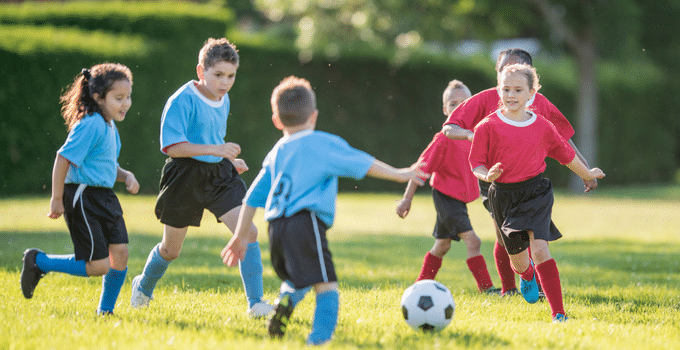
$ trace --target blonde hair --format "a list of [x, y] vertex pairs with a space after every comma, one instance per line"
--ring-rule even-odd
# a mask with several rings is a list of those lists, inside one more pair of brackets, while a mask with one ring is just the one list
[[316, 109], [316, 101], [315, 94], [309, 82], [306, 79], [290, 76], [285, 78], [277, 85], [273, 91], [271, 99], [272, 111], [279, 119], [284, 126], [294, 126], [304, 124]]
[[209, 38], [204, 44], [199, 53], [198, 62], [206, 70], [221, 61], [224, 61], [238, 66], [239, 62], [239, 55], [235, 45], [225, 38], [217, 39]]
[[463, 90], [465, 94], [469, 97], [471, 96], [471, 92], [469, 88], [462, 82], [456, 79], [453, 79], [455, 80], [450, 81], [446, 89], [444, 90], [442, 98], [443, 98], [443, 103], [446, 103], [450, 95], [454, 90], [458, 89]]
[[534, 92], [538, 92], [541, 87], [539, 83], [539, 77], [534, 67], [526, 64], [519, 63], [506, 66], [502, 70], [498, 75], [498, 87], [501, 84], [502, 78], [510, 74], [516, 73], [521, 75], [525, 77], [527, 81], [529, 88], [534, 90]]

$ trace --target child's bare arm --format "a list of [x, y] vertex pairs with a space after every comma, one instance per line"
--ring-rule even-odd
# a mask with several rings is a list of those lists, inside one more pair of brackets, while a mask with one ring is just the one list
[[64, 184], [69, 165], [69, 161], [59, 154], [57, 154], [53, 168], [52, 179], [52, 193], [50, 203], [50, 210], [48, 217], [55, 219], [59, 218], [64, 212], [63, 200]]
[[405, 218], [409, 212], [413, 198], [418, 186], [413, 180], [409, 180], [404, 194], [401, 200], [398, 202], [396, 210], [397, 215], [402, 218]]
[[[585, 158], [580, 152], [572, 140], [573, 139], [569, 139], [568, 142], [572, 148], [573, 148], [576, 153], [576, 155], [581, 161], [585, 166], [587, 168], [589, 168], [588, 162]], [[583, 180], [585, 187], [585, 191], [583, 192], [588, 192], [597, 188], [598, 183], [596, 178], [594, 179], [589, 180], [583, 179]]]
[[122, 168], [118, 166], [117, 171], [117, 176], [116, 180], [125, 183], [127, 191], [132, 194], [137, 194], [140, 186], [133, 173]]
[[446, 124], [442, 129], [442, 133], [447, 137], [453, 140], [464, 140], [466, 139], [472, 141], [474, 134], [472, 131], [464, 129], [456, 124]]
[[412, 180], [421, 187], [425, 182], [421, 179], [426, 179], [430, 176], [420, 170], [421, 164], [415, 164], [408, 168], [402, 168], [398, 169], [376, 159], [368, 170], [367, 175], [373, 177], [398, 182], [403, 183]]
[[588, 169], [576, 155], [573, 160], [566, 166], [584, 180], [590, 180], [603, 178], [605, 175], [601, 169], [597, 168]]
[[246, 252], [248, 243], [252, 241], [252, 237], [248, 237], [255, 213], [257, 209], [246, 204], [242, 204], [237, 225], [234, 234], [220, 254], [223, 259], [224, 264], [233, 267], [238, 265], [239, 261], [243, 260]]
[[474, 169], [473, 170], [473, 174], [479, 179], [486, 182], [492, 182], [496, 180], [502, 173], [504, 169], [501, 169], [501, 163], [496, 163], [490, 168], [492, 169], [487, 169], [486, 166], [480, 166]]
[[229, 142], [219, 145], [211, 145], [195, 144], [187, 142], [175, 144], [167, 148], [166, 152], [170, 157], [177, 158], [182, 158], [206, 155], [210, 155], [229, 159], [233, 160], [240, 154], [241, 150], [240, 146], [238, 144]]

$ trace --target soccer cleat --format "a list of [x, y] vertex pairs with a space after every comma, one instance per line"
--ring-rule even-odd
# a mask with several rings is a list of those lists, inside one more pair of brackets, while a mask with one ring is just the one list
[[501, 297], [505, 297], [512, 296], [519, 294], [519, 291], [515, 288], [513, 288], [501, 293]]
[[250, 307], [247, 313], [252, 318], [261, 318], [267, 316], [274, 311], [275, 307], [274, 305], [271, 305], [265, 301], [261, 301], [256, 303]]
[[493, 287], [493, 286], [487, 289], [481, 292], [484, 294], [493, 295], [500, 295], [501, 293], [501, 288]]
[[114, 316], [114, 312], [112, 311], [107, 311], [97, 310], [96, 313], [99, 316], [105, 317], [110, 316]]
[[145, 307], [149, 306], [150, 300], [154, 299], [146, 295], [142, 292], [139, 286], [142, 277], [143, 276], [139, 275], [134, 278], [132, 282], [131, 305], [134, 308], [138, 308]]
[[520, 277], [520, 287], [521, 293], [526, 301], [532, 304], [537, 302], [539, 298], [538, 285], [536, 281], [536, 277], [535, 272], [531, 281], [526, 281]]
[[540, 283], [538, 283], [539, 299], [539, 301], [543, 301], [546, 300], [546, 297], [544, 292]]
[[565, 322], [570, 319], [565, 315], [560, 313], [557, 313], [553, 318], [553, 323], [560, 323]]
[[269, 335], [273, 338], [281, 338], [285, 334], [287, 326], [289, 322], [294, 308], [291, 302], [290, 294], [286, 294], [278, 300], [275, 307], [275, 311], [274, 315], [270, 318], [268, 326], [268, 331]]
[[23, 258], [23, 265], [21, 275], [21, 287], [24, 297], [28, 299], [32, 298], [34, 291], [37, 286], [39, 281], [46, 273], [39, 268], [36, 263], [36, 256], [40, 253], [44, 253], [40, 250], [35, 248], [25, 250]]

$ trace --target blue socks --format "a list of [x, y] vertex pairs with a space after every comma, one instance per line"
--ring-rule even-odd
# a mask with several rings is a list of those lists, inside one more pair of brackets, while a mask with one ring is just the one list
[[261, 301], [263, 294], [263, 268], [261, 256], [261, 252], [258, 241], [248, 244], [247, 250], [243, 260], [239, 262], [240, 273], [242, 280], [249, 307], [249, 308]]
[[281, 298], [286, 294], [290, 295], [291, 299], [291, 305], [294, 307], [304, 298], [306, 294], [313, 286], [309, 286], [305, 288], [299, 289], [295, 289], [290, 281], [284, 281], [281, 285], [279, 298]]
[[339, 304], [339, 294], [337, 290], [331, 290], [316, 295], [316, 307], [312, 330], [312, 331], [307, 340], [307, 344], [312, 345], [320, 345], [329, 341], [333, 334], [337, 323]]
[[102, 277], [102, 291], [97, 312], [100, 314], [112, 313], [127, 273], [127, 268], [121, 271], [110, 268], [108, 273]]
[[75, 254], [65, 255], [50, 255], [42, 253], [36, 254], [36, 265], [44, 272], [60, 272], [76, 276], [87, 277], [86, 266], [86, 262], [82, 260], [75, 260]]
[[158, 281], [164, 274], [170, 262], [164, 259], [159, 252], [160, 247], [160, 243], [152, 249], [149, 255], [141, 276], [142, 276], [139, 286], [141, 290], [146, 296], [151, 297], [156, 285]]

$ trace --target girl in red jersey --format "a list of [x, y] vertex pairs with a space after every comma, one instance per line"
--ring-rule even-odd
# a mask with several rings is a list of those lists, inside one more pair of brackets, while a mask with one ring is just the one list
[[[576, 155], [575, 151], [560, 134], [555, 126], [543, 117], [526, 109], [526, 104], [536, 93], [540, 87], [535, 69], [525, 63], [506, 66], [498, 76], [498, 87], [502, 107], [482, 120], [475, 128], [469, 160], [473, 172], [478, 179], [491, 183], [488, 194], [490, 209], [496, 225], [500, 230], [514, 270], [520, 277], [520, 290], [527, 302], [534, 303], [539, 299], [536, 273], [540, 279], [546, 298], [550, 305], [554, 322], [560, 322], [567, 319], [563, 304], [560, 278], [556, 264], [548, 249], [548, 242], [560, 238], [561, 234], [551, 220], [553, 200], [552, 183], [541, 175], [546, 168], [545, 157], [552, 157], [573, 171], [586, 182], [606, 175], [598, 168], [588, 169]], [[526, 249], [531, 246], [531, 257]]]
[[[500, 294], [500, 289], [493, 286], [485, 260], [480, 251], [481, 241], [472, 228], [466, 205], [479, 197], [478, 181], [470, 171], [467, 162], [471, 143], [467, 140], [450, 140], [439, 131], [417, 161], [423, 165], [421, 170], [431, 174], [430, 183], [437, 216], [434, 232], [435, 242], [431, 250], [425, 255], [420, 273], [416, 281], [427, 279], [434, 279], [442, 264], [443, 257], [450, 249], [452, 240], [465, 242], [467, 250], [467, 266], [475, 278], [479, 292], [490, 294]], [[460, 81], [452, 80], [443, 93], [443, 112], [447, 117], [453, 109], [471, 95], [470, 90]], [[397, 205], [396, 212], [402, 218], [406, 217], [410, 209], [412, 199], [418, 186], [414, 181], [409, 181], [403, 197]]]

